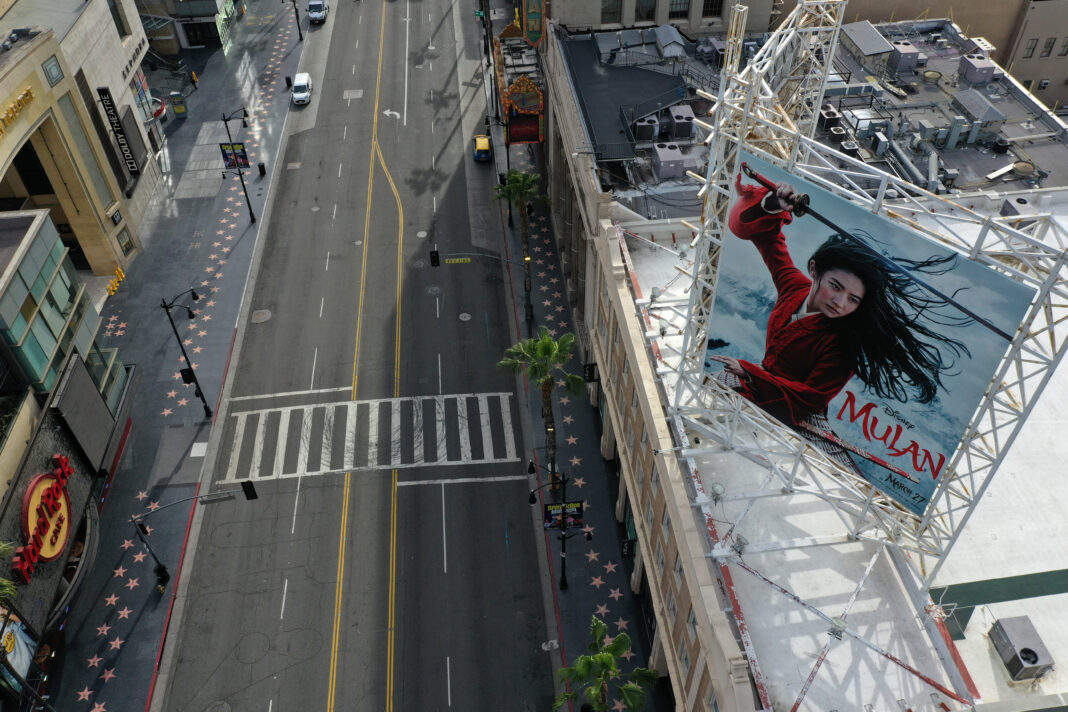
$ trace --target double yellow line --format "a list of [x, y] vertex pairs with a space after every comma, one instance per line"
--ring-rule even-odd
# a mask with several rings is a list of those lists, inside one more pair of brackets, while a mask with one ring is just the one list
[[[357, 328], [352, 379], [351, 400], [357, 398], [358, 368], [363, 319], [362, 312], [364, 300], [371, 229], [370, 225], [374, 175], [376, 159], [382, 169], [396, 201], [398, 222], [397, 272], [396, 277], [393, 395], [399, 398], [400, 384], [402, 308], [403, 281], [404, 211], [400, 195], [382, 153], [377, 134], [383, 61], [386, 7], [383, 5], [380, 32], [370, 157], [368, 171], [363, 247], [357, 315]], [[338, 563], [326, 712], [335, 712], [335, 705], [345, 569], [347, 531], [352, 472], [346, 472], [344, 482], [338, 552]], [[397, 502], [398, 471], [394, 469], [391, 474], [390, 505], [390, 535], [388, 597], [386, 699], [385, 712], [392, 712], [394, 687], [395, 618]]]

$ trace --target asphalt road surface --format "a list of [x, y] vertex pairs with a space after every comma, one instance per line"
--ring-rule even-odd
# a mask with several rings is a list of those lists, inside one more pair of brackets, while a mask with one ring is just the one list
[[486, 257], [432, 269], [427, 256], [432, 243], [448, 255], [503, 243], [492, 193], [493, 167], [472, 163], [469, 140], [484, 113], [477, 24], [470, 8], [435, 2], [337, 2], [325, 26], [307, 33], [306, 42], [330, 43], [324, 67], [301, 67], [318, 77], [314, 102], [290, 113], [291, 137], [275, 184], [261, 261], [252, 283], [251, 316], [230, 373], [231, 397], [216, 425], [212, 488], [224, 489], [251, 477], [261, 498], [203, 507], [174, 669], [166, 698], [166, 710], [300, 711], [546, 710], [553, 696], [550, 660], [540, 646], [547, 637], [543, 602], [514, 377], [494, 367], [512, 338], [501, 261]]

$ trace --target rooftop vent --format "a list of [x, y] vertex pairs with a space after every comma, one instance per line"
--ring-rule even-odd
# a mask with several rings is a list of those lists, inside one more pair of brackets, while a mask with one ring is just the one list
[[1030, 620], [1028, 616], [997, 619], [990, 630], [988, 635], [1012, 680], [1016, 681], [1040, 678], [1052, 669], [1054, 662]]

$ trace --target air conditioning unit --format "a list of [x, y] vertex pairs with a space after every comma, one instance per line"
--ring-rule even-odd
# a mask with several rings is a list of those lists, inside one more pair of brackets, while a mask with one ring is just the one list
[[1054, 662], [1027, 615], [997, 619], [987, 634], [1013, 681], [1035, 679], [1041, 677], [1053, 668]]

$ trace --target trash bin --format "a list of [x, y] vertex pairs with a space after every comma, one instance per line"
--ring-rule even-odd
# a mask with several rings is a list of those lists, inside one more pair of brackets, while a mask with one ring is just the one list
[[260, 161], [257, 165], [260, 177], [264, 177], [266, 174], [266, 170], [265, 163], [261, 162]]

